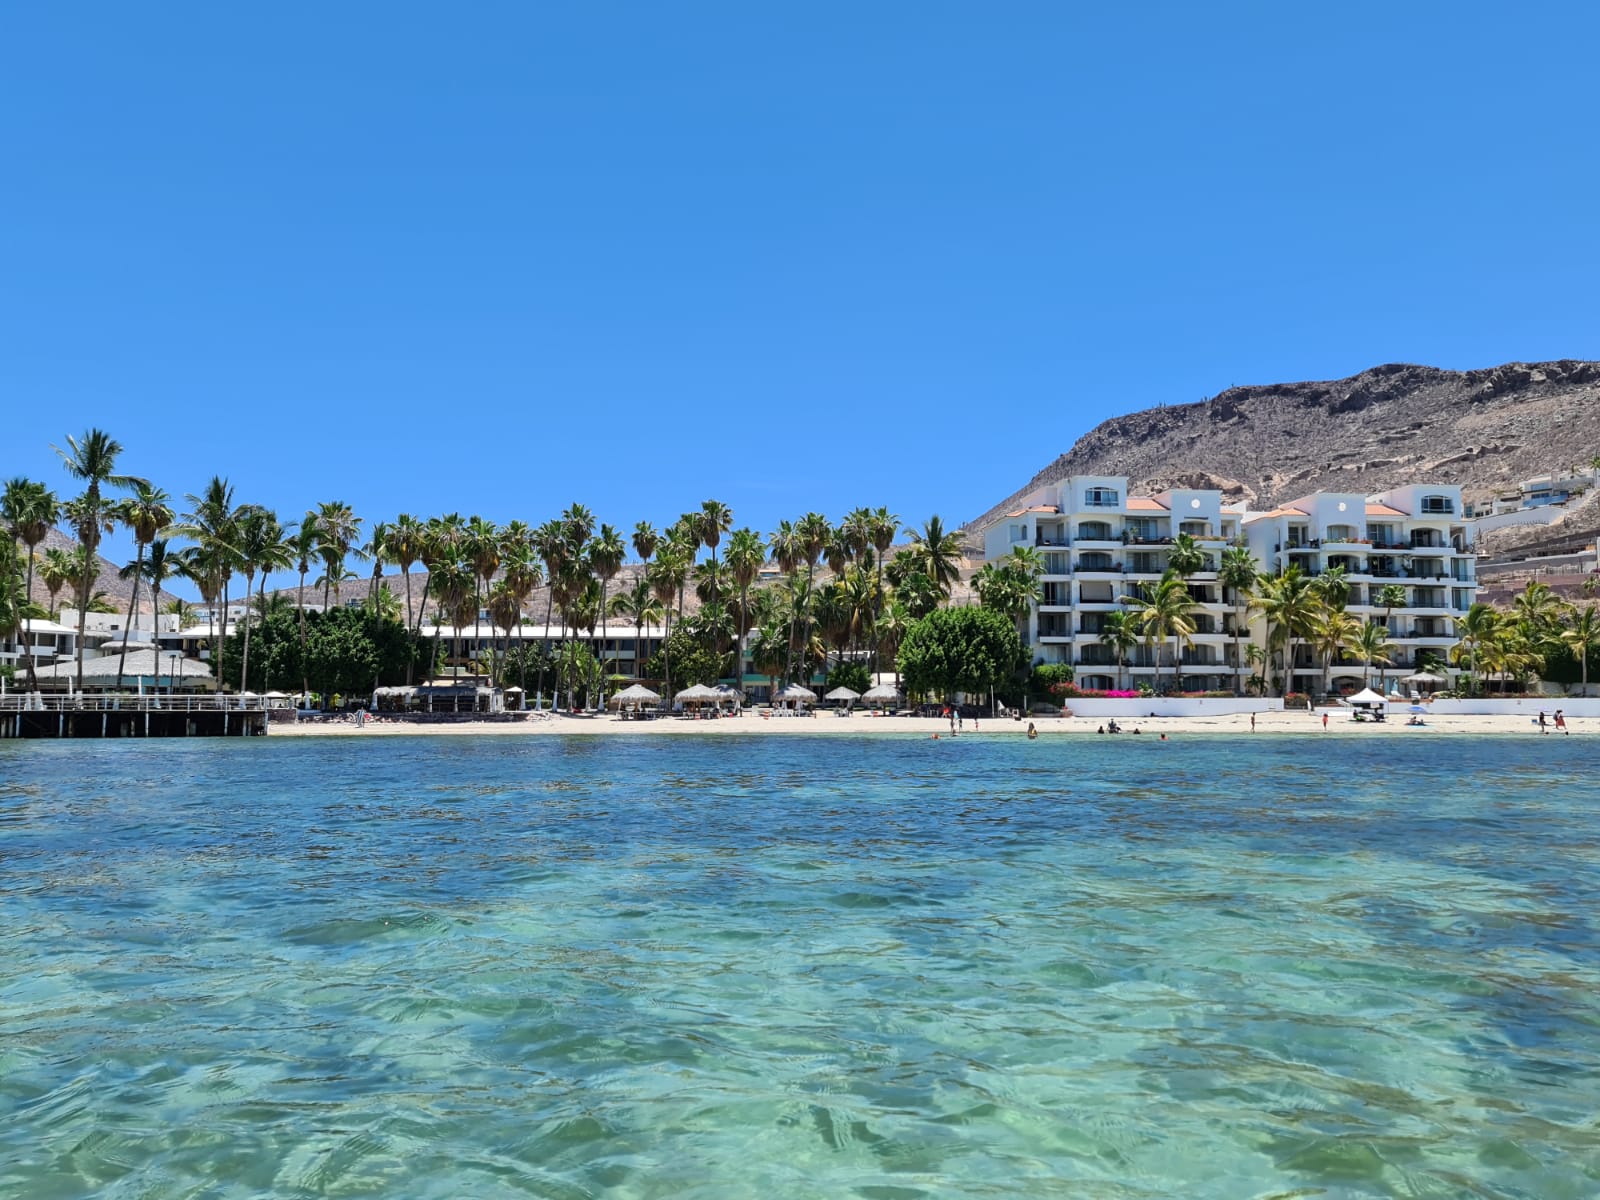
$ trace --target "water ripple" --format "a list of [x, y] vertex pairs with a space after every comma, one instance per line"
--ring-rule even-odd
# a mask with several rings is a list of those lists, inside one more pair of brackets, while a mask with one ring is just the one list
[[987, 741], [981, 735], [930, 750], [922, 739], [471, 740], [32, 745], [6, 749], [0, 793], [0, 910], [9, 936], [0, 971], [0, 1193], [23, 1196], [856, 1197], [1588, 1197], [1600, 1192], [1600, 932], [1599, 796], [1581, 739], [1399, 744], [1358, 775], [1314, 738], [1141, 743]]

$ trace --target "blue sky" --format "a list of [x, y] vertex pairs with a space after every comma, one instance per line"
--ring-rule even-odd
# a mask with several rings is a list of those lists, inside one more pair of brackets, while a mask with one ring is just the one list
[[127, 467], [181, 494], [224, 472], [240, 494], [294, 516], [321, 499], [348, 499], [368, 518], [455, 511], [538, 522], [578, 499], [624, 529], [721, 497], [758, 530], [803, 510], [885, 504], [909, 519], [974, 517], [1107, 415], [1210, 395], [1234, 383], [1338, 377], [1387, 360], [1466, 368], [1515, 359], [1600, 356], [1600, 160], [1593, 64], [1600, 10], [1589, 5], [612, 4], [87, 5], [12, 5], [0, 22], [0, 475], [31, 474], [68, 489], [48, 444], [97, 424], [125, 442]]

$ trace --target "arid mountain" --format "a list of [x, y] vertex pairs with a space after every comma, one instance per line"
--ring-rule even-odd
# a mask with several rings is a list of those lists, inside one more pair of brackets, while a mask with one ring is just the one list
[[[94, 592], [102, 592], [125, 614], [131, 593], [132, 582], [119, 579], [119, 567], [101, 555], [99, 559], [99, 572], [93, 586]], [[34, 551], [41, 560], [49, 548], [56, 548], [71, 551], [77, 548], [76, 540], [57, 529], [47, 531], [45, 539]], [[32, 599], [44, 607], [50, 604], [49, 594], [35, 570]], [[57, 606], [70, 606], [75, 603], [76, 583], [69, 583], [56, 595]], [[141, 586], [140, 612], [148, 615], [150, 608], [149, 588]], [[171, 598], [164, 593], [164, 601]]]
[[1590, 462], [1600, 451], [1600, 362], [1566, 360], [1459, 372], [1401, 364], [1380, 366], [1340, 381], [1235, 387], [1202, 402], [1149, 409], [1104, 421], [1046, 467], [1025, 486], [965, 528], [979, 530], [1032, 489], [1075, 474], [1126, 474], [1134, 491], [1152, 493], [1174, 486], [1219, 487], [1228, 499], [1263, 507], [1321, 489], [1373, 492], [1417, 479], [1460, 484], [1468, 500], [1482, 500], [1505, 484]]

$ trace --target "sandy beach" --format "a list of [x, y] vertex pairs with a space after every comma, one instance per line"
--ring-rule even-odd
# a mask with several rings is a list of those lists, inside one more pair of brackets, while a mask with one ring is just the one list
[[[646, 721], [622, 720], [612, 715], [547, 716], [520, 721], [469, 721], [442, 723], [372, 720], [361, 726], [342, 721], [272, 724], [270, 736], [353, 736], [357, 737], [490, 735], [516, 737], [559, 735], [636, 737], [760, 735], [783, 736], [887, 735], [949, 738], [949, 723], [943, 719], [915, 717], [838, 716], [826, 711], [814, 717], [764, 716], [754, 713], [711, 720], [670, 718]], [[1395, 715], [1383, 723], [1354, 722], [1345, 711], [1329, 710], [1325, 728], [1321, 712], [1309, 714], [1303, 711], [1257, 714], [1255, 735], [1283, 734], [1362, 738], [1399, 736], [1424, 737], [1439, 735], [1538, 735], [1538, 727], [1528, 716], [1424, 716], [1424, 727], [1407, 726], [1407, 715]], [[1118, 719], [1125, 737], [1140, 729], [1140, 736], [1251, 735], [1251, 718], [1246, 713], [1213, 716]], [[1032, 722], [1041, 737], [1095, 735], [1105, 720], [1087, 717], [1043, 717]], [[1002, 719], [965, 722], [958, 737], [1025, 737], [1029, 723]], [[1570, 718], [1571, 735], [1584, 736], [1590, 722]], [[1564, 736], [1551, 726], [1549, 736]]]

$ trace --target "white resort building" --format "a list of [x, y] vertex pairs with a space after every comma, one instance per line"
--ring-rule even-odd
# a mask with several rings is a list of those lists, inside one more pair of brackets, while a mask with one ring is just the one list
[[[1075, 476], [1040, 489], [983, 530], [985, 559], [1000, 560], [1019, 544], [1037, 548], [1044, 560], [1040, 597], [1028, 616], [1023, 636], [1035, 664], [1069, 663], [1081, 688], [1102, 689], [1171, 682], [1173, 646], [1139, 645], [1126, 654], [1119, 674], [1115, 651], [1099, 641], [1107, 614], [1125, 609], [1167, 569], [1173, 537], [1187, 533], [1196, 539], [1205, 561], [1187, 580], [1196, 628], [1176, 663], [1183, 691], [1231, 691], [1256, 671], [1235, 640], [1236, 609], [1216, 578], [1221, 555], [1231, 546], [1247, 546], [1263, 574], [1296, 566], [1310, 576], [1342, 566], [1350, 588], [1347, 609], [1358, 617], [1387, 623], [1393, 662], [1380, 666], [1383, 678], [1394, 682], [1417, 671], [1420, 654], [1431, 651], [1441, 660], [1456, 640], [1456, 620], [1470, 608], [1476, 593], [1472, 523], [1463, 517], [1459, 487], [1413, 485], [1375, 496], [1322, 492], [1290, 502], [1268, 512], [1249, 512], [1244, 504], [1225, 504], [1219, 491], [1177, 489], [1152, 497], [1130, 496], [1125, 476]], [[1322, 689], [1322, 666], [1307, 647], [1298, 647], [1291, 690]], [[1265, 642], [1265, 622], [1247, 619], [1242, 647]], [[1336, 688], [1341, 675], [1358, 682], [1363, 664], [1346, 660], [1331, 669]], [[1392, 608], [1381, 603], [1386, 583], [1402, 587], [1405, 602]]]

